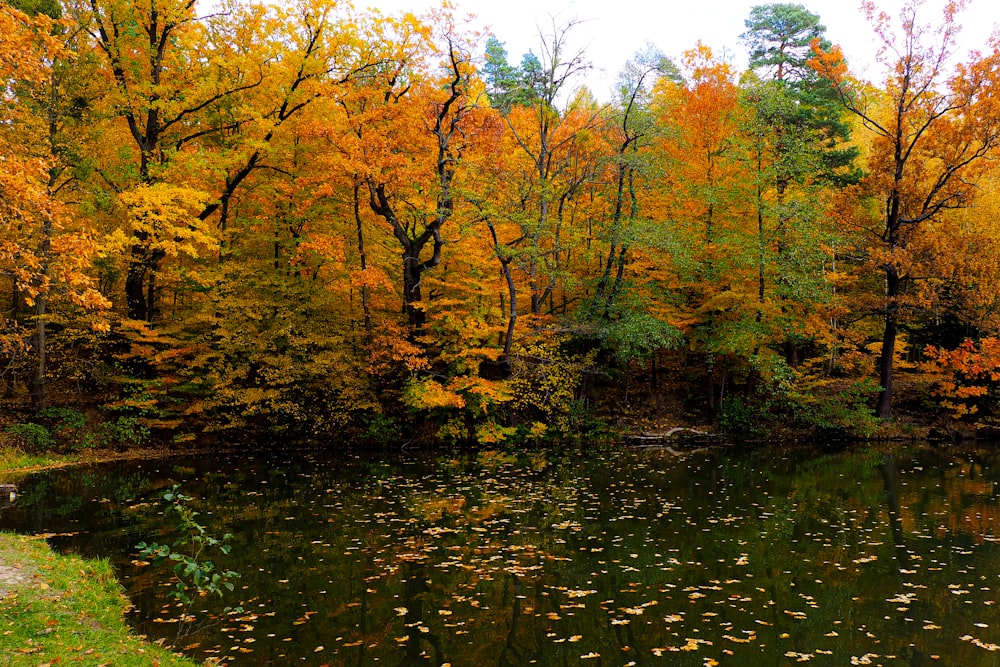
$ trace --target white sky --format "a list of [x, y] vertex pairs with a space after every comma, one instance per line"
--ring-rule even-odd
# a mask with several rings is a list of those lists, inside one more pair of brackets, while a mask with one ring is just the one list
[[[538, 25], [551, 28], [553, 15], [558, 24], [574, 18], [584, 21], [570, 33], [572, 51], [583, 48], [598, 72], [585, 82], [599, 99], [607, 99], [616, 74], [625, 62], [648, 42], [678, 61], [680, 54], [702, 40], [717, 55], [726, 54], [740, 72], [746, 68], [747, 56], [738, 36], [745, 31], [744, 22], [752, 6], [769, 3], [764, 0], [452, 0], [459, 15], [476, 15], [472, 27], [491, 30], [504, 45], [510, 62], [516, 65], [529, 49], [539, 54]], [[844, 49], [852, 72], [870, 80], [881, 80], [881, 70], [874, 64], [877, 47], [874, 33], [860, 8], [860, 0], [781, 0], [803, 5], [818, 16], [826, 27], [827, 38]], [[996, 0], [971, 0], [969, 7], [959, 16], [962, 26], [959, 53], [963, 55], [970, 49], [986, 50], [989, 38], [1000, 18], [1000, 3]], [[354, 0], [356, 8], [375, 7], [387, 15], [404, 11], [420, 11], [440, 4], [440, 0]], [[918, 15], [923, 17], [922, 23], [939, 23], [944, 0], [925, 0]], [[896, 18], [903, 0], [876, 0], [876, 6]]]

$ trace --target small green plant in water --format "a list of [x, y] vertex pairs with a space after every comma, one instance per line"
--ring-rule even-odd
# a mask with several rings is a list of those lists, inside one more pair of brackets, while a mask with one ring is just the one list
[[[176, 528], [180, 535], [171, 545], [141, 542], [136, 545], [141, 559], [148, 559], [154, 566], [173, 561], [174, 588], [169, 595], [187, 607], [181, 616], [176, 641], [190, 632], [194, 618], [189, 611], [196, 598], [210, 596], [221, 597], [235, 588], [233, 581], [241, 576], [238, 572], [231, 570], [218, 570], [208, 556], [214, 550], [228, 555], [232, 547], [227, 543], [233, 538], [232, 533], [225, 533], [220, 539], [209, 535], [206, 528], [197, 519], [200, 513], [194, 510], [188, 503], [192, 498], [182, 493], [178, 484], [161, 494], [162, 501], [166, 503], [165, 516], [173, 516]], [[227, 608], [226, 612], [240, 613], [242, 608]]]

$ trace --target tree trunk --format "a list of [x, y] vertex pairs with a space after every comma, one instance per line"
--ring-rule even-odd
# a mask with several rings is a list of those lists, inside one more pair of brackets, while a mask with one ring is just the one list
[[[602, 275], [597, 284], [595, 295], [595, 302], [603, 297], [611, 279], [611, 273], [618, 250], [618, 243], [621, 232], [620, 225], [622, 216], [624, 197], [624, 189], [626, 178], [626, 167], [621, 163], [618, 168], [615, 206], [612, 218], [612, 226], [610, 242], [607, 259]], [[610, 299], [608, 299], [606, 311], [610, 309]]]
[[[626, 240], [622, 240], [617, 261], [617, 270], [614, 282], [606, 300], [604, 314], [604, 319], [610, 319], [611, 310], [615, 299], [622, 289], [624, 273], [629, 245]], [[635, 171], [630, 168], [627, 179], [630, 202], [630, 209], [626, 227], [631, 229], [635, 220], [638, 216], [639, 211], [634, 182]]]
[[404, 308], [408, 318], [408, 324], [416, 330], [422, 328], [426, 321], [425, 310], [420, 306], [422, 299], [421, 286], [422, 274], [424, 266], [419, 257], [421, 246], [411, 243], [404, 248], [403, 257]]
[[131, 257], [126, 277], [125, 290], [128, 313], [130, 319], [153, 323], [156, 311], [156, 274], [161, 261], [165, 257], [165, 253], [161, 250], [148, 251], [145, 245], [145, 238], [141, 238], [142, 243], [136, 243], [132, 245]]
[[353, 190], [353, 206], [356, 228], [360, 266], [362, 273], [362, 284], [361, 289], [364, 323], [365, 331], [370, 341], [373, 329], [366, 272], [367, 268], [367, 260], [365, 248], [362, 221], [360, 214], [360, 191], [361, 183], [355, 175], [355, 182]]
[[764, 191], [761, 176], [763, 169], [763, 158], [761, 150], [758, 146], [757, 157], [756, 209], [757, 219], [758, 247], [758, 305], [755, 320], [758, 324], [762, 324], [766, 292], [765, 272], [766, 264], [766, 240], [764, 226]]
[[706, 375], [706, 385], [708, 404], [709, 410], [714, 414], [716, 411], [716, 400], [714, 377], [714, 365], [709, 362]]
[[36, 360], [36, 369], [33, 381], [32, 397], [33, 407], [39, 411], [48, 408], [47, 397], [46, 364], [47, 360], [47, 338], [46, 323], [47, 297], [43, 294], [39, 294], [36, 300], [36, 334], [35, 338]]
[[508, 322], [504, 338], [504, 347], [503, 358], [509, 370], [511, 365], [510, 358], [513, 340], [518, 314], [516, 288], [510, 268], [509, 261], [502, 262], [503, 273], [507, 284], [509, 297], [509, 303]]
[[538, 261], [533, 257], [530, 261], [529, 269], [530, 309], [533, 315], [541, 315], [541, 301], [539, 292]]
[[[47, 363], [47, 331], [46, 327], [47, 309], [47, 285], [43, 285], [36, 298], [35, 303], [36, 332], [35, 337], [36, 368], [32, 384], [32, 402], [35, 409], [40, 411], [48, 408], [47, 397], [47, 381], [46, 377]], [[47, 218], [43, 226], [41, 249], [43, 282], [49, 273], [49, 261], [51, 250], [52, 221]]]
[[144, 286], [145, 280], [146, 268], [144, 264], [136, 259], [137, 249], [133, 247], [133, 259], [129, 265], [125, 285], [125, 290], [128, 314], [129, 319], [146, 321], [148, 312], [146, 303]]
[[884, 330], [882, 340], [882, 349], [879, 361], [879, 371], [881, 391], [876, 404], [876, 415], [881, 419], [888, 420], [892, 419], [893, 364], [893, 360], [898, 327], [898, 297], [901, 283], [896, 266], [889, 265], [886, 269], [887, 302], [884, 315]]
[[[492, 238], [494, 252], [501, 266], [507, 287], [509, 299], [508, 320], [506, 331], [503, 340], [504, 351], [502, 360], [506, 365], [508, 373], [511, 368], [510, 357], [518, 313], [518, 308], [516, 287], [510, 266], [511, 260], [501, 252], [497, 232], [492, 222], [487, 217], [485, 221]], [[501, 307], [504, 307], [504, 298], [501, 293]]]

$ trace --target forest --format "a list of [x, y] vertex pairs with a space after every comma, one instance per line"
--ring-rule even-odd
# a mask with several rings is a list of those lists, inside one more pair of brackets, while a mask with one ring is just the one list
[[652, 47], [640, 48], [619, 74], [611, 102], [600, 102], [587, 85], [592, 62], [572, 45], [576, 20], [540, 26], [538, 49], [511, 61], [500, 36], [477, 32], [458, 7], [389, 16], [326, 0], [274, 3], [228, 0], [207, 12], [190, 0], [8, 0], [0, 5], [0, 394], [7, 433], [27, 446], [137, 444], [151, 437], [178, 444], [200, 437], [524, 445], [688, 425], [749, 438], [788, 431], [867, 438], [931, 431], [951, 436], [991, 433], [1000, 422], [1000, 237], [997, 157], [1000, 153], [1000, 40], [974, 47], [960, 43], [961, 0], [936, 15], [912, 0], [893, 18], [866, 4], [870, 27], [883, 43], [884, 81], [857, 79], [817, 15], [796, 4], [764, 4], [751, 9], [742, 40], [751, 57], [745, 72], [697, 41], [675, 61]]

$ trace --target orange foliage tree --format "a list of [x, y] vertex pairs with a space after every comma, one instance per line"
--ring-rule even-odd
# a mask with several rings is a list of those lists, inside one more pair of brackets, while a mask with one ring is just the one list
[[968, 339], [952, 351], [929, 345], [925, 352], [928, 359], [926, 366], [928, 371], [940, 376], [934, 391], [941, 400], [942, 406], [950, 410], [955, 417], [977, 414], [985, 401], [981, 400], [996, 390], [1000, 381], [1000, 339], [986, 336], [977, 343]]
[[921, 263], [910, 250], [914, 239], [955, 210], [968, 206], [975, 194], [975, 182], [988, 166], [987, 158], [1000, 145], [1000, 110], [995, 92], [1000, 79], [1000, 54], [995, 43], [991, 54], [974, 54], [968, 63], [960, 64], [950, 76], [946, 68], [955, 48], [960, 27], [957, 16], [964, 2], [949, 2], [935, 30], [936, 43], [928, 45], [921, 41], [932, 30], [916, 22], [920, 2], [909, 0], [900, 16], [902, 32], [898, 39], [890, 29], [890, 18], [869, 2], [864, 7], [883, 45], [881, 60], [890, 69], [884, 92], [871, 93], [850, 81], [839, 49], [818, 50], [813, 65], [833, 82], [846, 109], [859, 117], [874, 138], [861, 192], [869, 202], [861, 220], [865, 233], [867, 266], [884, 277], [884, 296], [877, 308], [883, 321], [878, 369], [881, 390], [876, 403], [876, 416], [886, 420], [892, 417], [894, 362], [897, 337], [906, 310], [914, 304], [907, 287], [921, 275]]
[[[95, 289], [88, 269], [97, 249], [92, 233], [76, 221], [73, 210], [60, 199], [60, 191], [74, 180], [68, 155], [66, 128], [68, 102], [64, 82], [72, 55], [67, 45], [76, 35], [65, 30], [65, 25], [44, 15], [28, 16], [5, 4], [0, 6], [0, 84], [4, 91], [0, 100], [0, 224], [0, 272], [11, 280], [13, 299], [0, 350], [13, 361], [31, 345], [35, 362], [30, 381], [33, 406], [43, 410], [48, 405], [48, 323], [52, 299], [61, 295], [67, 304], [90, 309], [102, 309], [109, 305]], [[17, 320], [21, 302], [33, 310], [33, 332], [22, 328]]]

